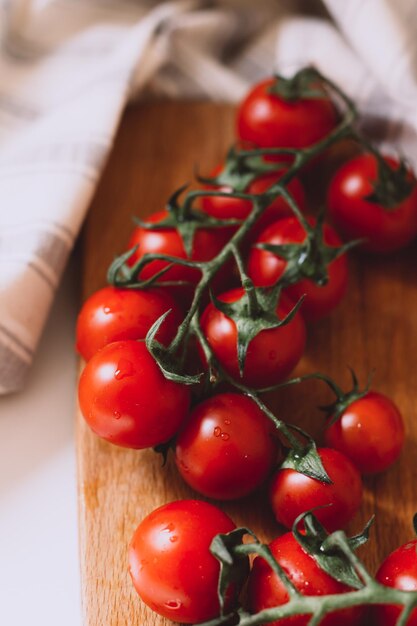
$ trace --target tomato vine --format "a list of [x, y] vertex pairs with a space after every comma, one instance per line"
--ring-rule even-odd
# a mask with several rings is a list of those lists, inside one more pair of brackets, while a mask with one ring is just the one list
[[[220, 605], [222, 612], [218, 618], [203, 623], [198, 626], [221, 626], [227, 624], [235, 626], [255, 626], [294, 616], [310, 615], [308, 626], [317, 626], [326, 615], [337, 610], [358, 606], [385, 605], [396, 605], [404, 607], [395, 626], [405, 626], [410, 615], [417, 606], [417, 592], [405, 591], [385, 586], [375, 580], [355, 553], [356, 549], [368, 540], [372, 519], [360, 534], [349, 539], [343, 530], [327, 534], [312, 512], [303, 513], [295, 522], [292, 531], [296, 540], [308, 554], [312, 555], [322, 569], [335, 579], [351, 587], [352, 591], [337, 594], [314, 596], [303, 595], [295, 586], [272, 553], [268, 545], [261, 543], [251, 530], [244, 528], [238, 528], [225, 535], [217, 535], [213, 540], [210, 550], [221, 564], [218, 589]], [[233, 568], [241, 568], [242, 555], [248, 556], [255, 554], [266, 561], [273, 572], [284, 585], [289, 597], [288, 602], [276, 607], [265, 609], [252, 615], [242, 608], [226, 613], [224, 609], [224, 595], [230, 581], [237, 579]], [[251, 543], [244, 543], [244, 536], [252, 538]], [[303, 532], [298, 528], [302, 522], [304, 526]]]
[[[150, 330], [147, 337], [147, 346], [167, 379], [186, 384], [197, 384], [203, 375], [190, 375], [184, 371], [184, 360], [179, 357], [183, 344], [191, 334], [195, 335], [202, 346], [208, 365], [208, 382], [213, 387], [223, 379], [240, 391], [250, 396], [274, 423], [289, 447], [297, 452], [297, 469], [306, 471], [311, 476], [325, 482], [330, 481], [315, 450], [315, 444], [311, 437], [300, 429], [276, 418], [259, 397], [263, 390], [250, 388], [228, 374], [220, 365], [202, 332], [200, 322], [200, 303], [212, 280], [227, 261], [233, 258], [238, 268], [245, 295], [238, 318], [242, 320], [242, 308], [246, 307], [247, 321], [238, 337], [238, 353], [241, 370], [249, 341], [263, 329], [272, 326], [271, 316], [275, 315], [274, 305], [282, 287], [299, 279], [303, 269], [297, 261], [310, 253], [317, 258], [317, 242], [321, 239], [320, 226], [315, 229], [309, 224], [286, 187], [301, 169], [337, 141], [352, 134], [356, 113], [355, 105], [335, 84], [313, 68], [307, 68], [303, 71], [303, 80], [318, 81], [339, 98], [344, 107], [343, 117], [331, 133], [315, 144], [304, 149], [279, 148], [232, 151], [231, 155], [235, 163], [234, 181], [242, 176], [245, 183], [258, 171], [272, 171], [277, 166], [262, 159], [268, 156], [289, 156], [294, 160], [279, 180], [263, 194], [252, 194], [242, 191], [192, 190], [187, 193], [181, 205], [178, 200], [185, 187], [180, 188], [170, 199], [167, 206], [169, 217], [152, 228], [162, 229], [175, 226], [183, 239], [184, 246], [190, 257], [195, 231], [201, 228], [217, 228], [239, 224], [235, 233], [214, 258], [204, 262], [178, 258], [163, 254], [145, 254], [134, 263], [128, 264], [136, 250], [130, 250], [114, 260], [109, 269], [108, 282], [117, 287], [132, 289], [143, 289], [154, 285], [163, 286], [183, 285], [182, 281], [161, 281], [174, 263], [201, 271], [201, 277], [195, 288], [192, 303], [172, 342], [166, 347], [156, 341], [155, 336], [165, 316], [160, 318]], [[239, 248], [254, 225], [275, 197], [282, 197], [306, 229], [308, 239], [303, 246], [303, 255], [298, 244], [285, 246], [284, 255], [291, 258], [283, 275], [272, 289], [255, 288], [244, 268], [244, 261]], [[245, 221], [216, 219], [202, 213], [193, 207], [197, 199], [208, 196], [237, 198], [251, 202], [252, 209]], [[320, 285], [327, 281], [323, 265], [352, 247], [357, 242], [349, 242], [339, 248], [324, 248], [318, 272], [314, 275], [314, 263], [309, 263], [309, 276]], [[164, 261], [168, 264], [148, 279], [140, 280], [140, 274], [144, 267], [156, 260]], [[287, 323], [291, 318], [290, 314], [285, 320], [275, 320], [275, 325]], [[214, 305], [220, 308], [221, 304], [214, 299]]]
[[[330, 92], [342, 107], [341, 117], [334, 129], [318, 142], [300, 149], [288, 148], [230, 149], [223, 172], [212, 178], [197, 177], [203, 184], [227, 187], [231, 190], [201, 189], [186, 191], [187, 186], [180, 187], [168, 201], [166, 217], [156, 223], [137, 220], [139, 227], [145, 230], [175, 229], [182, 241], [187, 258], [160, 253], [135, 254], [139, 251], [134, 247], [115, 259], [108, 270], [108, 282], [115, 287], [133, 290], [154, 287], [183, 287], [191, 284], [184, 280], [164, 280], [174, 265], [200, 271], [200, 279], [193, 285], [193, 299], [171, 343], [164, 345], [156, 338], [170, 311], [166, 312], [154, 322], [146, 336], [146, 348], [167, 380], [184, 385], [194, 385], [208, 393], [224, 382], [253, 400], [274, 425], [284, 446], [290, 450], [280, 468], [296, 470], [309, 477], [328, 484], [332, 482], [323, 464], [312, 437], [300, 428], [276, 417], [261, 398], [263, 393], [314, 378], [324, 381], [336, 395], [336, 400], [326, 408], [331, 426], [352, 402], [364, 398], [370, 385], [361, 391], [353, 373], [353, 388], [345, 394], [327, 375], [315, 373], [259, 388], [244, 381], [243, 377], [249, 345], [261, 331], [280, 328], [291, 322], [303, 302], [303, 296], [284, 317], [276, 313], [282, 290], [306, 278], [321, 287], [329, 281], [328, 265], [363, 240], [354, 240], [337, 246], [327, 245], [324, 235], [324, 213], [320, 214], [315, 224], [306, 218], [287, 186], [306, 165], [342, 139], [350, 138], [362, 145], [378, 160], [379, 183], [367, 200], [371, 202], [383, 202], [389, 210], [410, 193], [411, 187], [405, 163], [401, 162], [397, 170], [391, 168], [372, 145], [358, 134], [354, 124], [357, 116], [354, 104], [335, 84], [313, 68], [306, 68], [290, 81], [282, 81], [280, 94], [291, 100], [303, 88], [312, 97], [322, 97], [324, 92]], [[404, 626], [417, 604], [417, 593], [386, 587], [373, 578], [355, 553], [355, 549], [367, 540], [370, 524], [361, 535], [349, 539], [342, 530], [328, 534], [311, 512], [297, 518], [292, 533], [298, 543], [332, 578], [352, 588], [349, 592], [307, 596], [299, 591], [267, 546], [261, 543], [249, 529], [239, 528], [225, 535], [216, 535], [210, 550], [221, 563], [218, 591], [221, 612], [218, 618], [205, 622], [201, 626], [256, 626], [299, 615], [309, 615], [308, 626], [317, 626], [326, 615], [337, 610], [366, 605], [397, 605], [403, 607], [396, 626]], [[271, 203], [278, 198], [283, 199], [305, 231], [307, 237], [300, 243], [256, 243], [256, 247], [285, 259], [285, 269], [271, 287], [257, 287], [247, 272], [242, 249], [248, 236]], [[287, 603], [251, 614], [243, 608], [230, 610], [226, 601], [230, 585], [242, 582], [242, 569], [249, 571], [249, 555], [263, 558], [284, 586], [288, 596]], [[235, 323], [237, 339], [236, 350], [239, 376], [232, 375], [216, 355], [202, 327], [201, 308], [209, 291], [213, 307]], [[245, 219], [218, 219], [198, 209], [201, 199], [210, 197], [247, 201], [252, 208]], [[192, 259], [195, 238], [198, 230], [231, 229], [232, 234], [221, 250], [208, 261]], [[211, 292], [212, 281], [230, 261], [237, 267], [242, 291], [241, 298], [231, 302], [223, 300]], [[281, 176], [264, 193], [250, 193], [246, 188], [260, 175], [277, 171], [276, 157], [289, 159]], [[198, 374], [187, 370], [186, 349], [192, 336], [196, 339], [204, 356], [206, 372]], [[164, 262], [159, 270], [146, 278], [141, 278], [143, 270], [156, 261]], [[248, 534], [253, 539], [250, 544], [244, 540]], [[298, 529], [303, 522], [304, 532]]]

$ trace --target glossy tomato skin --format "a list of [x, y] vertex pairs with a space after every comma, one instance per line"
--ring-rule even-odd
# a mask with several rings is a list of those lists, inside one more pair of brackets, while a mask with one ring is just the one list
[[79, 400], [81, 411], [88, 424], [96, 434], [110, 442], [124, 447], [137, 448], [153, 447], [170, 439], [177, 431], [188, 413], [190, 401], [190, 392], [189, 387], [167, 380], [142, 341], [126, 340], [109, 344], [100, 350], [89, 360], [82, 373], [79, 384]]
[[[294, 585], [303, 595], [309, 596], [338, 594], [351, 591], [351, 588], [335, 580], [322, 570], [311, 555], [305, 552], [290, 532], [275, 539], [269, 546], [273, 555]], [[256, 612], [284, 604], [289, 601], [289, 595], [279, 577], [273, 573], [270, 567], [263, 558], [258, 556], [254, 561], [253, 567], [249, 578], [248, 593], [251, 612]], [[320, 622], [321, 626], [360, 626], [366, 614], [366, 609], [362, 607], [354, 607], [333, 612], [329, 614]], [[280, 619], [270, 622], [271, 626], [307, 626], [311, 616], [304, 615]]]
[[[259, 388], [271, 386], [283, 380], [294, 368], [304, 352], [306, 337], [305, 325], [301, 316], [298, 311], [290, 322], [280, 327], [261, 331], [249, 344], [242, 378], [240, 378], [237, 356], [237, 331], [235, 322], [222, 313], [211, 302], [205, 310], [201, 318], [201, 327], [216, 357], [227, 372], [236, 379], [242, 381], [250, 387]], [[280, 299], [277, 311], [279, 319], [283, 319], [293, 308], [293, 303], [284, 295]], [[225, 302], [234, 302], [240, 299], [244, 293], [242, 288], [236, 288], [220, 295], [218, 299]]]
[[[204, 196], [201, 201], [201, 207], [204, 212], [218, 219], [246, 219], [252, 210], [252, 203], [247, 200], [236, 198], [230, 198], [218, 196]], [[278, 196], [271, 203], [267, 208], [254, 226], [250, 236], [252, 237], [259, 233], [267, 226], [281, 217], [294, 215], [288, 204], [282, 197]], [[281, 168], [277, 171], [261, 175], [251, 182], [244, 192], [256, 195], [260, 195], [268, 191], [282, 177], [286, 170]], [[302, 184], [297, 178], [293, 178], [286, 186], [288, 190], [294, 199], [301, 211], [305, 212], [306, 208], [306, 201], [304, 189]], [[230, 187], [224, 186], [217, 187], [213, 186], [206, 186], [211, 190], [215, 189], [225, 192], [231, 192]], [[214, 178], [221, 170], [221, 165], [211, 173]]]
[[177, 466], [184, 480], [197, 491], [208, 497], [223, 500], [240, 498], [248, 494], [261, 484], [270, 473], [277, 459], [279, 447], [274, 433], [275, 429], [273, 424], [250, 398], [241, 394], [231, 393], [223, 393], [211, 397], [195, 407], [181, 431], [176, 441], [175, 458]]
[[404, 442], [404, 425], [401, 414], [395, 404], [386, 396], [378, 392], [368, 391], [366, 395], [350, 404], [334, 424], [326, 429], [325, 438], [327, 445], [338, 450], [347, 456], [355, 465], [362, 474], [370, 474], [383, 471], [393, 464], [399, 456]]
[[115, 341], [130, 339], [144, 339], [148, 331], [155, 321], [162, 316], [165, 312], [170, 311], [156, 335], [157, 340], [166, 345], [173, 339], [182, 318], [180, 310], [173, 297], [165, 291], [156, 289], [140, 290], [119, 289], [111, 286], [107, 286], [93, 293], [84, 303], [78, 317], [76, 333], [76, 347], [81, 356], [87, 361], [100, 349], [106, 345]]
[[[408, 197], [396, 206], [389, 208], [385, 208], [377, 203], [365, 199], [373, 193], [373, 184], [377, 179], [378, 175], [376, 159], [373, 155], [364, 154], [350, 160], [339, 168], [332, 180], [328, 192], [328, 204], [330, 215], [337, 228], [349, 238], [356, 239], [362, 238], [367, 240], [361, 245], [363, 249], [371, 252], [380, 253], [389, 252], [402, 248], [413, 240], [417, 233], [417, 185], [413, 174], [409, 170], [409, 181], [414, 183], [414, 187]], [[395, 169], [399, 167], [398, 161], [390, 157], [385, 157], [385, 161]]]
[[[132, 233], [128, 246], [130, 248], [138, 246], [137, 250], [130, 260], [131, 265], [144, 255], [149, 253], [170, 255], [182, 259], [188, 259], [186, 254], [181, 237], [175, 229], [148, 230], [138, 226]], [[230, 235], [228, 229], [198, 229], [195, 234], [191, 259], [197, 261], [208, 261], [218, 254], [225, 244]], [[179, 265], [175, 265], [161, 277], [160, 281], [188, 281], [195, 284], [201, 279], [201, 272], [197, 269]], [[141, 279], [148, 279], [165, 267], [168, 263], [162, 260], [155, 260], [144, 267], [140, 274]], [[160, 211], [151, 215], [145, 222], [158, 224], [168, 216], [167, 211]]]
[[[328, 267], [328, 283], [321, 286], [308, 279], [303, 279], [287, 288], [286, 291], [292, 300], [296, 302], [305, 294], [305, 299], [300, 310], [306, 321], [316, 321], [330, 313], [342, 300], [347, 290], [348, 284], [348, 265], [346, 255], [341, 255], [331, 262]], [[286, 260], [268, 251], [252, 247], [248, 261], [248, 272], [256, 286], [272, 286], [283, 274], [286, 267]], [[256, 242], [277, 245], [296, 243], [302, 243], [306, 238], [306, 233], [302, 225], [296, 217], [288, 217], [274, 222], [261, 233]], [[343, 244], [332, 227], [326, 224], [324, 228], [324, 240], [327, 245], [337, 247]], [[311, 217], [308, 222], [315, 225], [315, 220]]]
[[219, 563], [209, 551], [210, 544], [216, 534], [230, 532], [236, 527], [228, 516], [213, 505], [198, 500], [183, 500], [165, 504], [154, 511], [143, 520], [134, 533], [129, 550], [129, 569], [135, 589], [143, 601], [154, 611], [170, 620], [183, 623], [198, 623], [216, 617], [220, 612], [217, 594], [217, 587], [219, 572]]
[[337, 112], [332, 102], [325, 96], [321, 98], [301, 98], [289, 101], [267, 91], [275, 82], [276, 78], [269, 78], [255, 85], [240, 105], [237, 116], [237, 136], [242, 140], [266, 148], [279, 147], [302, 148], [313, 144], [326, 136], [335, 126], [337, 122]]
[[[378, 570], [376, 577], [377, 581], [386, 586], [406, 591], [417, 592], [417, 540], [415, 539], [403, 545], [394, 551], [387, 557]], [[372, 607], [375, 625], [380, 626], [395, 626], [401, 611], [400, 607], [389, 605], [381, 605]], [[407, 622], [407, 626], [417, 626], [417, 610], [415, 608]]]
[[329, 532], [344, 528], [357, 512], [362, 502], [362, 482], [359, 472], [349, 459], [339, 452], [329, 448], [319, 448], [318, 451], [324, 467], [333, 484], [326, 484], [304, 475], [294, 469], [279, 469], [273, 478], [270, 489], [270, 502], [277, 521], [290, 529], [296, 518], [304, 512], [323, 506], [314, 513]]

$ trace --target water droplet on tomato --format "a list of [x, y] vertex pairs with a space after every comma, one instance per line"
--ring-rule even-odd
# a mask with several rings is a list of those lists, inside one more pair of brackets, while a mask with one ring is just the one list
[[230, 439], [230, 435], [228, 433], [224, 432], [221, 435], [221, 439], [225, 441], [226, 441]]
[[171, 537], [169, 538], [170, 542], [175, 543], [178, 539], [179, 538], [175, 535], [171, 535], [173, 536], [169, 536]]
[[104, 313], [106, 314], [110, 314], [112, 311], [110, 307], [109, 306], [105, 306], [103, 309]]
[[115, 419], [117, 420], [121, 418], [121, 413], [117, 411], [113, 411], [115, 412], [113, 414]]
[[131, 376], [136, 372], [131, 362], [125, 358], [121, 358], [118, 362], [116, 372], [115, 370], [114, 376], [117, 380], [121, 380], [124, 378]]
[[165, 606], [170, 609], [176, 610], [180, 609], [182, 605], [180, 601], [178, 600], [173, 600], [165, 603]]
[[229, 419], [225, 419], [224, 422], [226, 425], [230, 425], [231, 424], [231, 420]]
[[221, 428], [217, 426], [214, 429], [213, 433], [215, 437], [220, 437], [221, 433]]
[[173, 531], [175, 527], [173, 523], [168, 523], [162, 530], [162, 532], [171, 532]]

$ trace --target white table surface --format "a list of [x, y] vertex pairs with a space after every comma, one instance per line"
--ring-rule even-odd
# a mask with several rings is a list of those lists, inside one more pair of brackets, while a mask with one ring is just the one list
[[76, 509], [76, 475], [74, 441], [74, 422], [76, 359], [74, 351], [74, 330], [77, 307], [76, 266], [72, 260], [59, 291], [42, 339], [25, 390], [18, 394], [0, 399], [0, 623], [5, 626], [81, 626]]

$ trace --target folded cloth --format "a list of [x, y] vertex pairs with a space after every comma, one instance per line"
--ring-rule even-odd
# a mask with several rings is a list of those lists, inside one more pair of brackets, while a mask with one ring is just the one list
[[339, 83], [359, 102], [367, 121], [408, 155], [416, 157], [416, 56], [415, 38], [417, 14], [413, 0], [326, 0], [327, 8], [334, 18], [334, 25], [327, 18], [289, 17], [299, 2], [260, 0], [211, 1], [183, 0], [162, 3], [115, 0], [0, 0], [1, 47], [0, 52], [0, 394], [22, 388], [58, 282], [94, 191], [127, 101], [138, 96], [204, 97], [235, 102], [241, 98], [251, 83], [275, 70], [291, 72], [311, 62]]

